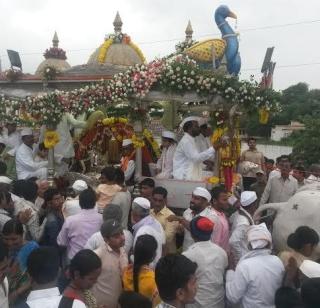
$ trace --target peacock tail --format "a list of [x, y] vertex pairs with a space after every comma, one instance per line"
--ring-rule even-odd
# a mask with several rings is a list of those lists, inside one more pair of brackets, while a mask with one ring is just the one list
[[215, 56], [216, 59], [221, 59], [223, 56], [225, 52], [226, 47], [226, 43], [225, 40], [221, 39], [208, 39], [195, 44], [186, 50], [185, 53], [191, 58], [197, 61], [204, 62], [212, 62], [213, 57], [213, 53], [212, 52], [214, 47]]

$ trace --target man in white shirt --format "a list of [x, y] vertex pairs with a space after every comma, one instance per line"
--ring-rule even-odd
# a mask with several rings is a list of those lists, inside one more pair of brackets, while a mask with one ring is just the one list
[[195, 141], [195, 137], [199, 135], [200, 131], [197, 117], [188, 117], [180, 124], [183, 128], [184, 134], [177, 147], [173, 159], [173, 176], [175, 179], [186, 180], [191, 180], [198, 181], [202, 180], [202, 163], [209, 159], [214, 157], [216, 147], [218, 146], [211, 147], [203, 152], [199, 152], [196, 145]]
[[202, 187], [196, 187], [192, 193], [190, 203], [190, 207], [183, 212], [183, 217], [174, 215], [168, 217], [168, 221], [177, 221], [181, 224], [184, 229], [183, 251], [186, 251], [194, 242], [190, 232], [190, 223], [192, 219], [198, 216], [208, 217], [212, 222], [215, 219], [214, 214], [210, 205], [211, 195], [208, 190]]
[[163, 131], [162, 134], [162, 152], [156, 166], [157, 167], [156, 172], [157, 173], [156, 177], [162, 179], [167, 179], [172, 178], [173, 166], [173, 158], [175, 153], [176, 147], [176, 134], [170, 131]]
[[263, 224], [251, 226], [248, 231], [247, 236], [250, 252], [243, 256], [236, 268], [235, 271], [231, 270], [227, 271], [226, 280], [226, 295], [228, 300], [233, 304], [241, 303], [241, 307], [246, 308], [259, 308], [274, 307], [275, 292], [281, 286], [285, 270], [282, 261], [276, 256], [271, 255], [271, 248], [272, 240], [271, 235], [264, 223]]
[[133, 249], [137, 239], [140, 235], [148, 234], [154, 237], [157, 242], [156, 256], [154, 260], [151, 265], [154, 268], [160, 258], [161, 258], [163, 250], [163, 246], [165, 245], [165, 233], [161, 225], [155, 218], [150, 215], [150, 209], [151, 207], [150, 202], [147, 198], [139, 197], [134, 199], [132, 203], [131, 220], [133, 225], [132, 230], [133, 228], [133, 238], [134, 236]]
[[58, 175], [63, 176], [68, 170], [68, 165], [65, 161], [71, 159], [75, 156], [73, 139], [69, 131], [74, 128], [83, 128], [87, 125], [85, 121], [77, 120], [69, 113], [65, 113], [62, 118], [60, 122], [57, 126], [56, 131], [59, 135], [59, 140], [58, 144], [54, 147], [55, 155], [63, 158], [63, 159], [56, 169]]
[[291, 169], [291, 163], [288, 161], [282, 161], [279, 165], [281, 174], [273, 177], [268, 180], [266, 187], [260, 201], [260, 205], [268, 203], [275, 203], [286, 202], [295, 194], [298, 189], [298, 182], [294, 177], [290, 175]]
[[26, 128], [21, 131], [22, 143], [18, 148], [16, 152], [16, 167], [17, 175], [18, 179], [28, 179], [32, 177], [36, 177], [39, 179], [47, 179], [47, 169], [48, 161], [35, 162], [33, 149], [34, 139], [32, 130], [30, 128]]
[[122, 150], [121, 165], [121, 169], [124, 173], [125, 178], [125, 182], [127, 186], [133, 186], [134, 184], [135, 161], [135, 152], [132, 140], [130, 139], [124, 139], [122, 143]]
[[311, 173], [309, 177], [307, 178], [306, 183], [307, 184], [319, 184], [320, 182], [320, 164], [312, 164], [310, 168], [310, 173]]
[[257, 201], [257, 196], [255, 192], [251, 191], [245, 191], [241, 193], [240, 201], [241, 205], [237, 212], [233, 213], [231, 220], [233, 221], [232, 225], [231, 234], [229, 241], [231, 251], [231, 255], [233, 258], [234, 266], [238, 263], [242, 256], [249, 252], [247, 240], [247, 232], [250, 226], [254, 225], [253, 216], [258, 206]]
[[197, 264], [196, 276], [198, 284], [198, 290], [195, 299], [195, 303], [186, 305], [187, 308], [225, 308], [224, 295], [225, 295], [224, 284], [224, 277], [225, 271], [228, 265], [228, 258], [225, 251], [210, 240], [214, 224], [211, 220], [205, 217], [198, 216], [191, 221], [190, 226], [191, 235], [196, 242], [188, 248], [189, 249], [182, 254]]
[[59, 271], [59, 256], [57, 250], [52, 247], [42, 247], [32, 251], [28, 258], [27, 265], [28, 272], [32, 280], [32, 290], [28, 296], [26, 301], [27, 307], [34, 308], [63, 308], [67, 307], [78, 308], [86, 308], [86, 305], [82, 302], [78, 300], [72, 300], [61, 295], [58, 288], [56, 287], [56, 281]]
[[21, 136], [19, 132], [17, 131], [17, 127], [16, 123], [12, 122], [8, 122], [2, 132], [2, 137], [4, 141], [5, 145], [11, 149], [17, 149], [20, 145], [22, 141], [21, 140]]

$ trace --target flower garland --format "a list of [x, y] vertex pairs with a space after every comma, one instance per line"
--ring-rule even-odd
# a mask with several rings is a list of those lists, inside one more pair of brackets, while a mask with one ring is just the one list
[[148, 129], [144, 129], [143, 134], [144, 137], [148, 142], [151, 146], [157, 158], [159, 158], [161, 154], [159, 145], [153, 137], [152, 133]]
[[109, 118], [106, 118], [102, 120], [103, 125], [108, 126], [115, 125], [113, 124], [119, 123], [126, 124], [128, 123], [128, 119], [120, 117], [119, 118], [113, 117]]
[[60, 139], [59, 134], [55, 131], [51, 130], [47, 130], [45, 133], [44, 140], [44, 145], [47, 149], [51, 149], [54, 148], [55, 145], [59, 143]]
[[140, 59], [142, 63], [145, 63], [146, 61], [146, 59], [140, 48], [135, 44], [131, 41], [130, 41], [128, 45], [136, 52]]
[[[60, 122], [64, 112], [70, 112], [76, 116], [84, 112], [96, 110], [100, 106], [108, 106], [125, 101], [130, 97], [140, 99], [144, 97], [152, 88], [157, 90], [182, 94], [192, 91], [203, 97], [218, 95], [225, 99], [230, 106], [236, 104], [247, 111], [256, 111], [262, 108], [269, 112], [277, 112], [281, 110], [279, 103], [279, 93], [274, 91], [261, 89], [258, 84], [247, 81], [239, 81], [237, 77], [223, 76], [217, 76], [213, 73], [201, 70], [194, 61], [185, 56], [180, 55], [167, 59], [161, 59], [153, 61], [148, 64], [136, 65], [130, 68], [125, 72], [116, 74], [111, 80], [104, 81], [67, 92], [57, 91], [43, 95], [33, 96], [21, 101], [15, 101], [4, 99], [0, 97], [0, 120], [16, 119], [16, 114], [1, 112], [1, 110], [11, 110], [14, 104], [18, 111], [25, 106], [26, 112], [36, 119], [39, 124], [56, 124]], [[17, 124], [25, 123], [22, 119], [18, 119]], [[107, 45], [108, 39], [105, 43], [104, 49]]]
[[66, 53], [63, 49], [56, 47], [51, 47], [50, 49], [46, 49], [46, 50], [43, 55], [44, 55], [45, 59], [54, 59], [67, 60]]
[[134, 148], [141, 148], [145, 146], [145, 142], [143, 141], [144, 140], [138, 137], [134, 134], [135, 135], [132, 135], [131, 139], [134, 146]]
[[52, 80], [56, 79], [57, 75], [61, 72], [58, 69], [52, 66], [46, 66], [44, 69], [43, 73], [42, 76], [43, 74], [43, 79], [49, 81], [47, 80]]
[[105, 41], [99, 49], [98, 62], [100, 63], [104, 63], [105, 61], [105, 57], [106, 59], [107, 52], [109, 48], [113, 43], [113, 39], [111, 38], [110, 38], [106, 40]]

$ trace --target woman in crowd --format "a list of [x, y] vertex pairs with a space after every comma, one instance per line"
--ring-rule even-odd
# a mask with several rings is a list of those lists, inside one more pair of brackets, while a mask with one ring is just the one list
[[69, 285], [64, 292], [64, 296], [72, 299], [76, 299], [81, 301], [89, 308], [98, 308], [96, 300], [90, 290], [91, 288], [96, 282], [98, 278], [101, 273], [101, 261], [99, 257], [92, 251], [88, 249], [85, 249], [78, 252], [73, 258], [70, 263], [69, 270], [69, 274], [71, 281]]
[[138, 237], [134, 250], [134, 261], [133, 265], [129, 265], [127, 269], [124, 271], [123, 278], [123, 286], [125, 291], [133, 291], [141, 294], [148, 298], [152, 301], [154, 308], [160, 301], [155, 281], [155, 274], [153, 270], [148, 266], [154, 259], [156, 255], [157, 243], [154, 237], [150, 235], [145, 234]]
[[298, 268], [304, 260], [305, 260], [311, 257], [315, 248], [319, 242], [319, 236], [317, 232], [313, 229], [306, 226], [301, 226], [296, 229], [296, 231], [288, 236], [287, 243], [288, 247], [292, 249], [292, 251], [283, 251], [279, 256], [286, 267], [290, 258], [292, 257], [296, 260]]
[[30, 278], [27, 272], [27, 261], [28, 257], [33, 250], [40, 246], [34, 241], [28, 241], [24, 240], [24, 234], [23, 225], [19, 221], [12, 219], [5, 223], [2, 232], [4, 244], [8, 247], [9, 253], [9, 266], [8, 270], [9, 290], [9, 300], [11, 305], [17, 304], [21, 301], [24, 300], [27, 294], [31, 287], [31, 283]]

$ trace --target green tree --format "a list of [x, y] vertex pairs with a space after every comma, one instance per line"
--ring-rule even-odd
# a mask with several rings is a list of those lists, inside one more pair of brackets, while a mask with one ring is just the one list
[[305, 130], [300, 131], [293, 134], [290, 138], [293, 142], [293, 148], [292, 157], [295, 162], [303, 161], [306, 166], [310, 166], [313, 163], [320, 163], [320, 139], [319, 135], [320, 129], [320, 119], [309, 116], [303, 120], [305, 126]]

